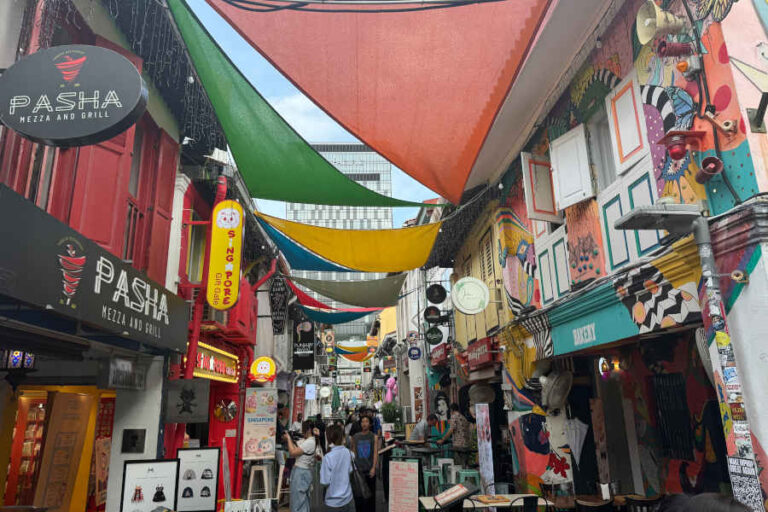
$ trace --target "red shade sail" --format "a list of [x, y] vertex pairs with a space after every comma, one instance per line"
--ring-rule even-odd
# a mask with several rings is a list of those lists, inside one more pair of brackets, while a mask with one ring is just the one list
[[408, 174], [452, 202], [458, 203], [475, 159], [521, 65], [550, 0], [504, 0], [425, 10], [397, 12], [381, 4], [369, 5], [311, 4], [311, 10], [284, 8], [295, 4], [270, 0], [262, 2], [283, 9], [263, 12], [248, 11], [226, 0], [206, 0], [249, 42], [333, 118]]

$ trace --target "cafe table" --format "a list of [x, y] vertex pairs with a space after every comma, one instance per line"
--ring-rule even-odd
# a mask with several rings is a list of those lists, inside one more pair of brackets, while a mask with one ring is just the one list
[[[509, 494], [505, 495], [501, 494], [495, 496], [506, 498], [506, 502], [489, 503], [487, 504], [479, 501], [474, 497], [464, 499], [463, 504], [463, 509], [467, 510], [495, 508], [522, 508], [524, 501], [522, 498], [536, 496], [529, 494]], [[419, 497], [421, 508], [426, 511], [431, 511], [440, 510], [433, 497]], [[538, 507], [545, 507], [550, 506], [553, 504], [538, 496]]]
[[[559, 510], [570, 509], [576, 509], [576, 500], [593, 503], [601, 503], [605, 501], [598, 495], [578, 495], [574, 496], [557, 496], [551, 499], [555, 508]], [[614, 507], [621, 508], [625, 506], [627, 497], [632, 498], [644, 499], [641, 496], [633, 494], [628, 494], [626, 495], [616, 495], [612, 497]]]

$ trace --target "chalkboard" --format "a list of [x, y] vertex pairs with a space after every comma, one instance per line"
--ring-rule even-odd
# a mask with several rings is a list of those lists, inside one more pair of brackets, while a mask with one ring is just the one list
[[288, 294], [286, 282], [280, 277], [274, 277], [270, 285], [269, 294], [272, 320], [273, 334], [283, 334], [285, 329], [285, 322], [287, 314], [287, 298]]

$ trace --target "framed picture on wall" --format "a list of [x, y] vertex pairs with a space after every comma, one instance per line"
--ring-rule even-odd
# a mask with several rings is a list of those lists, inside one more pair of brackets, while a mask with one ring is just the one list
[[158, 460], [137, 460], [125, 462], [123, 476], [120, 512], [151, 512], [159, 507], [175, 510], [176, 504], [179, 464], [179, 459], [160, 459]]
[[218, 485], [220, 456], [220, 448], [216, 447], [209, 448], [190, 448], [178, 450], [179, 468], [180, 479], [177, 491], [176, 512], [216, 512], [216, 501]]

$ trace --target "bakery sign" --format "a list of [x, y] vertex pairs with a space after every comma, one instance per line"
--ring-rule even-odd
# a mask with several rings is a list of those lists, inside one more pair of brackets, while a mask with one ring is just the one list
[[209, 267], [206, 296], [208, 304], [212, 307], [219, 310], [226, 310], [232, 307], [237, 302], [239, 291], [244, 222], [243, 207], [234, 200], [226, 200], [218, 203], [215, 207], [212, 214], [213, 223], [211, 231], [211, 240], [209, 254]]
[[467, 349], [467, 353], [468, 367], [472, 370], [495, 363], [495, 359], [493, 351], [493, 347], [492, 338], [488, 337], [477, 341], [469, 345]]
[[239, 358], [235, 355], [207, 344], [198, 342], [197, 359], [193, 372], [194, 377], [204, 378], [217, 381], [232, 383], [238, 382], [238, 366]]
[[128, 59], [116, 52], [102, 47], [83, 45], [65, 45], [38, 51], [25, 57], [6, 70], [0, 78], [0, 121], [24, 137], [43, 144], [66, 147], [94, 144], [114, 137], [132, 126], [145, 111], [148, 99], [148, 89], [138, 70]]
[[4, 185], [0, 185], [0, 218], [15, 220], [0, 224], [0, 294], [87, 324], [83, 330], [97, 328], [107, 333], [140, 342], [153, 347], [184, 352], [186, 348], [188, 317], [186, 305], [182, 299], [86, 237], [56, 219]]

